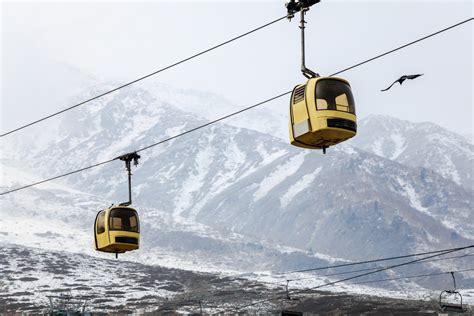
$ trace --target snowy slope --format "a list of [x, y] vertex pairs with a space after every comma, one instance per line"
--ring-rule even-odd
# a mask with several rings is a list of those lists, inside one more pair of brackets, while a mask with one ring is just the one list
[[[186, 89], [188, 90], [179, 89], [154, 81], [147, 81], [140, 86], [155, 97], [159, 102], [172, 105], [185, 112], [193, 113], [197, 117], [212, 120], [227, 115], [266, 100], [265, 96], [260, 100], [254, 100], [254, 104], [234, 104], [222, 96], [201, 91]], [[268, 103], [226, 120], [225, 123], [232, 126], [245, 128], [269, 134], [284, 140], [288, 139], [287, 123], [287, 118], [272, 110], [273, 107], [288, 106], [289, 100], [289, 95]], [[269, 95], [267, 98], [274, 97]]]
[[[326, 264], [333, 259], [326, 257], [321, 257], [302, 250], [278, 247], [234, 233], [217, 230], [207, 225], [183, 218], [174, 218], [167, 213], [137, 204], [141, 219], [141, 250], [121, 255], [127, 260], [197, 271], [211, 271], [216, 272], [254, 269], [291, 269], [302, 263], [307, 265]], [[97, 211], [111, 203], [92, 195], [75, 190], [63, 185], [48, 182], [42, 186], [35, 187], [0, 197], [2, 216], [0, 223], [0, 242], [41, 248], [53, 251], [60, 251], [66, 249], [70, 252], [82, 253], [108, 259], [111, 255], [95, 252], [93, 248], [93, 224]], [[12, 182], [15, 186], [37, 181], [36, 177], [18, 171], [14, 168], [5, 166], [6, 171], [10, 174], [23, 175]], [[0, 186], [2, 190], [10, 186]]]
[[359, 122], [358, 135], [349, 142], [355, 146], [367, 151], [412, 167], [421, 167], [435, 171], [444, 177], [469, 190], [474, 190], [474, 145], [462, 136], [447, 130], [433, 123], [428, 122], [422, 123], [414, 123], [390, 117], [378, 115], [372, 115]]
[[[356, 260], [461, 246], [473, 243], [473, 197], [470, 191], [432, 170], [395, 160], [394, 153], [403, 152], [402, 142], [396, 137], [398, 149], [370, 153], [347, 144], [330, 149], [327, 155], [295, 148], [278, 138], [252, 130], [219, 123], [144, 151], [138, 167], [133, 169], [134, 202], [140, 212], [143, 230], [142, 250], [125, 255], [128, 260], [203, 271], [249, 271], [264, 270], [279, 271], [305, 268], [338, 261], [332, 258]], [[3, 140], [2, 163], [2, 190], [107, 160], [127, 152], [139, 149], [207, 122], [202, 116], [180, 110], [185, 101], [162, 100], [140, 87], [129, 87], [64, 115], [57, 130], [31, 130], [35, 138], [13, 137]], [[98, 209], [126, 199], [126, 176], [122, 162], [116, 161], [45, 185], [7, 195], [0, 200], [2, 208], [8, 214], [0, 223], [1, 241], [56, 250], [64, 249], [89, 254], [92, 250], [91, 224]], [[440, 265], [420, 265], [411, 271], [439, 271]], [[84, 99], [108, 87], [104, 86], [77, 98]], [[457, 262], [451, 268], [465, 268], [469, 263]], [[434, 150], [426, 143], [420, 143], [420, 150]], [[75, 235], [80, 245], [73, 245]], [[176, 91], [176, 98], [185, 92]], [[466, 155], [462, 146], [459, 152]]]

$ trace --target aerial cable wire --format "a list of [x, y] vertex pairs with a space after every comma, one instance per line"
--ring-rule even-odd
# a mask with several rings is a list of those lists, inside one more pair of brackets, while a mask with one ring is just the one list
[[0, 193], [0, 196], [14, 192], [28, 188], [44, 183], [58, 179], [64, 177], [77, 173], [90, 169], [109, 163], [118, 159], [118, 157], [116, 158], [111, 159], [101, 162], [82, 168], [72, 171], [50, 178], [33, 183], [14, 189]]
[[439, 34], [459, 26], [468, 22], [472, 21], [474, 18], [470, 18], [465, 20], [435, 32], [418, 39], [400, 46], [391, 50], [378, 55], [374, 57], [368, 59], [359, 63], [343, 69], [330, 75], [330, 76], [334, 76], [360, 66], [366, 63], [370, 62], [387, 55], [412, 45], [422, 41]]
[[[310, 277], [300, 278], [288, 279], [288, 281], [296, 281], [298, 280], [309, 279], [317, 277], [324, 277], [340, 275], [355, 273], [359, 272], [370, 271], [375, 270], [382, 267], [374, 267], [372, 268], [368, 268], [349, 271], [338, 272], [325, 274], [317, 274]], [[465, 254], [461, 255], [448, 257], [444, 258], [439, 258], [421, 261], [413, 264], [418, 264], [431, 262], [442, 261], [448, 260], [457, 259], [474, 256], [473, 252], [468, 254]]]
[[[383, 267], [377, 267], [367, 268], [348, 271], [337, 272], [324, 274], [316, 274], [306, 277], [288, 278], [284, 280], [286, 281], [292, 282], [297, 281], [325, 277], [342, 275], [354, 273], [377, 270]], [[474, 256], [474, 252], [461, 255], [453, 256], [420, 261], [412, 264], [419, 264], [431, 262], [450, 260], [457, 259]], [[259, 280], [259, 282], [267, 284], [278, 285], [282, 285], [282, 282], [278, 282], [264, 281]], [[422, 255], [424, 254], [414, 254], [407, 256], [402, 256], [402, 258], [412, 257]], [[333, 266], [328, 266], [324, 268], [328, 269], [337, 268], [337, 264]], [[382, 261], [389, 260], [389, 258], [383, 258], [376, 262]], [[356, 264], [364, 264], [364, 262], [353, 262]], [[445, 250], [441, 250], [438, 252], [443, 252], [450, 249], [446, 249]], [[398, 258], [394, 256], [392, 260], [396, 260]], [[282, 275], [283, 273], [273, 274], [274, 275]], [[288, 274], [292, 273], [291, 270]], [[429, 253], [435, 253], [434, 251]], [[375, 262], [374, 260], [370, 262]], [[314, 269], [310, 271], [315, 271]]]
[[[291, 93], [291, 91], [288, 91], [271, 98], [227, 115], [207, 123], [171, 137], [137, 150], [138, 151], [142, 151], [192, 132], [208, 126], [214, 123], [244, 112]], [[433, 36], [473, 20], [473, 18], [471, 18], [436, 32], [387, 52], [336, 72], [329, 76], [333, 76], [360, 66], [376, 59], [394, 52], [413, 44], [429, 38]], [[11, 193], [37, 185], [46, 182], [67, 176], [72, 174], [99, 166], [116, 160], [118, 157], [73, 171], [47, 179], [0, 193], [0, 196]], [[0, 136], [4, 136], [18, 130], [27, 127], [25, 126], [1, 135]], [[279, 19], [272, 22], [274, 23], [282, 19], [282, 18]], [[33, 122], [28, 125], [29, 126], [36, 123]], [[52, 116], [59, 114], [59, 111]], [[74, 105], [79, 107], [80, 104]], [[67, 110], [66, 108], [61, 113]], [[146, 77], [142, 77], [143, 80]], [[84, 101], [83, 104], [88, 101]], [[100, 96], [94, 97], [99, 98]], [[47, 119], [44, 118], [40, 120]], [[263, 26], [259, 28], [265, 27]], [[258, 30], [256, 29], [252, 31]]]
[[[120, 86], [88, 99], [69, 107], [29, 123], [9, 131], [0, 135], [0, 138], [38, 123], [85, 104], [128, 86], [152, 76], [190, 60], [211, 51], [234, 41], [250, 34], [273, 24], [287, 18], [287, 14], [285, 16], [272, 21], [259, 27], [214, 46], [191, 56], [186, 58], [139, 78], [124, 84]], [[333, 76], [360, 66], [364, 64], [392, 53], [422, 41], [473, 20], [473, 18], [468, 19], [460, 22], [423, 37], [408, 43], [386, 52], [346, 68], [329, 75]]]
[[[381, 268], [374, 271], [364, 273], [342, 279], [335, 281], [323, 284], [306, 290], [296, 291], [297, 292], [302, 292], [317, 289], [323, 287], [329, 286], [348, 281], [358, 278], [378, 273], [388, 270], [404, 266], [413, 264], [424, 260], [433, 258], [447, 254], [467, 249], [474, 248], [474, 245], [471, 245], [463, 247], [455, 248], [446, 251], [421, 258], [412, 260], [410, 261], [397, 264]], [[297, 293], [292, 293], [295, 294]]]
[[389, 278], [377, 280], [373, 280], [357, 282], [351, 283], [354, 284], [361, 284], [376, 283], [385, 282], [404, 279], [419, 278], [431, 276], [436, 276], [453, 273], [458, 273], [474, 271], [474, 268], [470, 268], [468, 269], [459, 270], [444, 272], [431, 273], [427, 274], [415, 275], [405, 276], [393, 278]]
[[[225, 119], [256, 107], [263, 104], [279, 98], [292, 92], [290, 91], [273, 97], [235, 112], [216, 119], [203, 124], [191, 129], [167, 138], [139, 149], [134, 152], [140, 152], [153, 147], [170, 141], [190, 133], [198, 130]], [[76, 173], [90, 169], [106, 164], [119, 159], [122, 156], [119, 156], [112, 159], [94, 164], [77, 170], [73, 171], [40, 181], [20, 187], [0, 193], [0, 196], [4, 195], [28, 188], [34, 186], [47, 182], [71, 175]]]
[[[367, 271], [371, 271], [376, 270], [383, 267], [375, 267], [373, 268], [369, 268], [350, 271], [347, 271], [336, 273], [312, 275], [311, 277], [306, 277], [290, 279], [286, 279], [285, 282], [291, 282], [310, 279], [314, 279], [316, 278], [332, 276], [348, 274]], [[419, 264], [431, 262], [448, 260], [459, 259], [474, 256], [474, 253], [468, 253], [460, 255], [426, 260], [419, 261], [411, 264]], [[268, 285], [274, 285], [284, 287], [284, 284], [281, 282], [275, 282], [259, 280], [257, 279], [258, 282]], [[440, 250], [440, 252], [444, 252], [450, 250], [454, 250], [455, 248]], [[234, 279], [238, 278], [240, 276], [229, 276], [229, 278]], [[455, 272], [466, 272], [464, 271], [452, 271]], [[421, 255], [419, 254], [415, 254], [412, 256]], [[358, 284], [357, 282], [352, 284]], [[429, 252], [432, 253], [434, 252]], [[360, 282], [363, 283], [365, 282]]]
[[153, 72], [142, 76], [134, 80], [128, 82], [98, 95], [56, 112], [19, 127], [2, 134], [0, 134], [0, 137], [3, 137], [48, 119], [83, 105], [126, 87], [150, 77], [186, 62], [197, 57], [223, 46], [244, 37], [278, 22], [287, 18], [287, 15], [267, 23], [254, 29], [225, 41], [221, 43], [204, 50], [200, 52], [169, 65]]
[[[353, 284], [362, 284], [377, 283], [393, 281], [406, 279], [421, 278], [432, 276], [438, 276], [446, 274], [454, 273], [458, 273], [474, 271], [474, 268], [469, 268], [467, 269], [457, 270], [453, 270], [441, 272], [437, 272], [425, 274], [410, 275], [406, 276], [402, 276], [394, 278], [390, 278], [366, 281], [356, 282], [350, 283]], [[267, 299], [264, 301], [258, 303], [263, 303], [282, 299], [282, 297], [278, 296], [280, 297], [276, 297], [269, 299]], [[286, 291], [281, 291], [281, 294], [285, 293], [286, 295]], [[223, 297], [224, 300], [227, 297]]]
[[281, 274], [285, 274], [300, 273], [314, 271], [330, 269], [335, 268], [345, 267], [364, 264], [380, 262], [384, 261], [388, 261], [407, 258], [412, 257], [427, 255], [439, 253], [447, 251], [456, 250], [461, 250], [465, 247], [460, 247], [458, 248], [453, 248], [434, 251], [419, 253], [390, 257], [377, 259], [373, 259], [364, 261], [353, 262], [342, 264], [326, 266], [297, 270], [286, 272], [277, 273], [277, 275]]
[[[388, 270], [408, 265], [413, 264], [417, 262], [455, 252], [467, 249], [474, 248], [474, 245], [471, 245], [463, 247], [457, 248], [453, 248], [445, 251], [441, 253], [437, 253], [432, 255], [421, 258], [398, 264], [393, 265], [378, 269], [374, 271], [368, 272], [345, 278], [339, 280], [326, 283], [313, 287], [305, 289], [291, 291], [289, 294], [293, 295], [298, 294], [303, 294], [314, 290], [344, 282], [382, 272]], [[231, 309], [222, 312], [234, 312], [239, 311], [245, 308], [249, 307], [266, 302], [269, 302], [278, 299], [282, 299], [286, 296], [280, 296], [280, 297], [262, 300], [254, 302]]]
[[[403, 265], [408, 265], [438, 261], [457, 259], [473, 256], [474, 253], [467, 253], [465, 254], [441, 258], [425, 260], [425, 258], [421, 258], [421, 259], [414, 262], [403, 263]], [[355, 284], [383, 282], [388, 281], [409, 278], [421, 277], [433, 275], [439, 275], [444, 274], [450, 272], [435, 272], [437, 273], [419, 275], [415, 276], [401, 277], [371, 281], [355, 282], [350, 284]], [[372, 268], [331, 274], [325, 275], [316, 275], [311, 278], [328, 276], [351, 273], [380, 269], [381, 268], [388, 268], [386, 267], [375, 267], [377, 268]], [[466, 249], [474, 247], [474, 245], [464, 247], [452, 248], [436, 251], [439, 252], [446, 252], [435, 256], [440, 256], [448, 253]], [[280, 281], [279, 283], [266, 281], [256, 280], [258, 282], [264, 284], [273, 285], [277, 285], [282, 287], [284, 286]], [[255, 305], [259, 303], [281, 299], [281, 297], [277, 297], [275, 298], [267, 299], [257, 302]], [[299, 278], [295, 279], [290, 279], [285, 281], [294, 281], [303, 280], [309, 278]], [[471, 269], [452, 271], [453, 272], [464, 272], [471, 271]], [[228, 276], [231, 280], [241, 278], [238, 276]], [[229, 296], [225, 296], [225, 298], [233, 298], [237, 297], [234, 293]], [[200, 296], [201, 298], [205, 298], [213, 295], [208, 293], [208, 296]], [[437, 253], [435, 252], [427, 252], [430, 254]], [[414, 254], [413, 256], [422, 255], [420, 254]], [[406, 256], [402, 257], [406, 259]], [[389, 269], [394, 266], [390, 266]], [[194, 297], [198, 299], [198, 296]], [[286, 294], [286, 292], [281, 292]]]

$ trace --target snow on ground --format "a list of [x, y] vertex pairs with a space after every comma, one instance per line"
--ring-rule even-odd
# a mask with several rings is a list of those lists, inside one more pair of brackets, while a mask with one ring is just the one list
[[[0, 187], [5, 187], [4, 191], [5, 191], [29, 184], [37, 182], [45, 179], [31, 174], [27, 172], [22, 171], [14, 167], [8, 166], [2, 163], [0, 165]], [[46, 190], [57, 191], [59, 190], [64, 191], [72, 193], [86, 194], [82, 192], [60, 184], [57, 182], [48, 182], [39, 185], [38, 188]]]
[[[356, 295], [367, 295], [381, 297], [411, 300], [423, 300], [427, 301], [432, 300], [438, 301], [439, 297], [440, 291], [434, 291], [425, 289], [411, 282], [403, 282], [403, 290], [390, 290], [361, 284], [345, 282], [327, 286], [324, 285], [338, 280], [325, 277], [320, 277], [306, 273], [299, 273], [291, 274], [291, 276], [283, 274], [277, 275], [265, 272], [251, 274], [242, 275], [242, 277], [264, 283], [270, 288], [285, 287], [289, 279], [288, 287], [289, 291], [295, 293], [302, 292], [304, 297], [304, 290], [316, 289], [324, 291], [329, 291], [333, 293], [346, 293]], [[463, 303], [470, 305], [474, 305], [474, 289], [457, 289], [463, 294]]]
[[399, 131], [397, 130], [396, 132], [392, 133], [390, 137], [393, 142], [395, 147], [394, 150], [394, 151], [390, 159], [394, 160], [399, 157], [400, 154], [406, 149], [405, 140], [405, 139]]
[[267, 151], [263, 145], [262, 144], [258, 144], [256, 148], [256, 152], [261, 156], [262, 160], [262, 165], [265, 165], [272, 162], [277, 159], [281, 157], [287, 153], [287, 151], [282, 149], [277, 149], [272, 152]]
[[400, 178], [396, 178], [400, 186], [404, 191], [404, 195], [408, 198], [409, 201], [411, 206], [417, 210], [426, 214], [431, 215], [426, 207], [423, 207], [421, 202], [415, 190], [411, 185], [411, 184], [407, 182]]
[[302, 177], [302, 178], [289, 188], [289, 189], [280, 199], [281, 206], [284, 208], [290, 204], [292, 200], [296, 197], [297, 194], [301, 192], [305, 189], [312, 184], [316, 177], [322, 169], [322, 167], [319, 167], [313, 172]]
[[215, 150], [210, 147], [206, 147], [199, 151], [196, 157], [195, 168], [196, 171], [190, 174], [190, 175], [185, 181], [182, 186], [183, 190], [176, 197], [174, 201], [174, 216], [176, 217], [180, 216], [182, 212], [190, 207], [195, 200], [195, 196], [204, 185], [204, 181], [205, 177], [209, 172], [210, 165], [215, 154]]
[[383, 140], [381, 139], [377, 139], [379, 140], [374, 141], [371, 148], [372, 152], [379, 156], [384, 157], [384, 154], [382, 148]]
[[292, 157], [289, 161], [284, 164], [280, 165], [276, 170], [262, 180], [254, 194], [254, 201], [257, 201], [268, 194], [271, 190], [288, 177], [297, 171], [301, 166], [303, 164], [306, 153], [303, 153], [296, 156]]
[[442, 163], [443, 167], [437, 170], [442, 176], [455, 182], [456, 184], [461, 185], [461, 179], [458, 171], [455, 164], [453, 162], [450, 158], [445, 156], [443, 159]]

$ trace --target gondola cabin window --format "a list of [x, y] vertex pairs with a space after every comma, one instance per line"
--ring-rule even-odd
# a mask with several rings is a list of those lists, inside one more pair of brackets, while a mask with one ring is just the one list
[[333, 110], [351, 113], [351, 114], [355, 114], [355, 105], [353, 96], [351, 90], [350, 86], [346, 83], [342, 81], [331, 79], [323, 79], [317, 81], [316, 85], [315, 94], [316, 104], [317, 110]]
[[101, 234], [105, 232], [105, 211], [101, 211], [98, 216], [97, 221], [97, 234]]
[[139, 232], [138, 217], [135, 211], [125, 208], [113, 208], [110, 213], [110, 230], [115, 230], [135, 232]]

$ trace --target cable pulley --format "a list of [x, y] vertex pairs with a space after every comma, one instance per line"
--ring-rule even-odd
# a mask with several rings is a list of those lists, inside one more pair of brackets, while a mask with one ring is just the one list
[[320, 0], [298, 0], [300, 1], [293, 0], [288, 1], [285, 5], [287, 9], [287, 17], [290, 21], [294, 16], [294, 14], [302, 10], [305, 11], [309, 10], [309, 6], [310, 7], [315, 4], [320, 2]]

